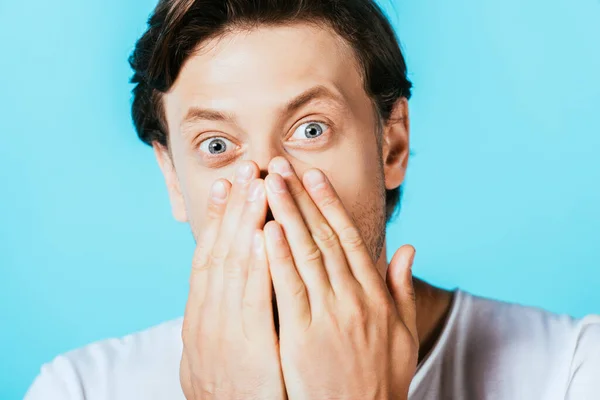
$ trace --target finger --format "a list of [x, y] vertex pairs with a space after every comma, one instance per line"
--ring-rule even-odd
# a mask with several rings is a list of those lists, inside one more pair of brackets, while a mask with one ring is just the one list
[[393, 256], [387, 271], [387, 280], [388, 288], [398, 311], [400, 318], [407, 327], [416, 343], [418, 343], [418, 338], [416, 320], [416, 307], [413, 283], [412, 269], [415, 253], [414, 246], [406, 245], [399, 248]]
[[349, 288], [352, 284], [356, 283], [347, 263], [346, 258], [337, 236], [312, 199], [305, 189], [302, 183], [289, 162], [284, 157], [276, 157], [269, 163], [269, 172], [277, 173], [281, 175], [285, 181], [291, 196], [296, 204], [299, 211], [312, 238], [321, 251], [323, 262], [329, 280], [334, 292]]
[[266, 215], [267, 205], [263, 179], [255, 179], [251, 183], [243, 212], [241, 216], [237, 232], [234, 233], [233, 244], [230, 250], [223, 268], [224, 289], [223, 293], [226, 309], [229, 314], [234, 314], [241, 313], [242, 309], [242, 302], [247, 282], [248, 270], [252, 253], [251, 249], [256, 229], [263, 227]]
[[329, 223], [337, 235], [352, 273], [358, 282], [365, 288], [376, 286], [384, 289], [384, 285], [379, 274], [374, 266], [374, 260], [372, 260], [367, 247], [360, 232], [356, 227], [335, 190], [323, 172], [317, 169], [310, 169], [303, 175], [303, 182], [318, 208]]
[[269, 268], [273, 283], [278, 307], [280, 323], [284, 326], [293, 326], [299, 324], [306, 327], [310, 324], [311, 314], [309, 299], [305, 284], [295, 267], [291, 252], [283, 230], [277, 221], [269, 221], [264, 227]]
[[231, 189], [231, 183], [224, 179], [218, 179], [213, 183], [207, 204], [206, 217], [203, 228], [196, 245], [192, 262], [192, 266], [190, 280], [190, 292], [188, 298], [188, 304], [191, 304], [194, 310], [198, 310], [201, 305], [206, 294], [206, 290], [208, 282], [209, 259], [212, 249], [217, 238], [225, 211], [229, 194]]
[[273, 316], [272, 299], [271, 277], [269, 269], [264, 233], [262, 230], [256, 228], [253, 239], [251, 261], [249, 267], [247, 282], [244, 295], [242, 311], [243, 315], [245, 332], [250, 337], [257, 337], [263, 334], [267, 330], [275, 336], [275, 329]]
[[258, 169], [255, 163], [251, 161], [242, 161], [237, 168], [229, 199], [217, 240], [210, 254], [210, 262], [212, 266], [209, 270], [209, 285], [207, 289], [207, 296], [217, 295], [222, 293], [225, 261], [231, 247], [234, 235], [239, 226], [241, 215], [245, 206], [248, 189], [253, 178], [257, 177]]
[[288, 190], [285, 182], [279, 174], [274, 173], [269, 175], [265, 178], [267, 189], [267, 198], [274, 218], [281, 226], [285, 234], [285, 237], [290, 248], [292, 257], [297, 270], [303, 281], [310, 296], [317, 300], [332, 290], [323, 263], [321, 251], [315, 243], [295, 202]]

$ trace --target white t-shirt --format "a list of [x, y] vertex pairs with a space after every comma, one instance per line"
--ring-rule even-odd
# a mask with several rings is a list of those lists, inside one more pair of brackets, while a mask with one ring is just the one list
[[[457, 290], [443, 332], [431, 352], [419, 365], [410, 387], [409, 400], [436, 399], [493, 400], [587, 400], [600, 399], [600, 315], [590, 315], [582, 319], [553, 314], [539, 309], [485, 299]], [[44, 366], [26, 396], [26, 400], [72, 399], [103, 400], [161, 399], [175, 400], [184, 398], [179, 382], [179, 365], [182, 348], [180, 332], [182, 319], [177, 319], [123, 338], [101, 341], [59, 356]]]

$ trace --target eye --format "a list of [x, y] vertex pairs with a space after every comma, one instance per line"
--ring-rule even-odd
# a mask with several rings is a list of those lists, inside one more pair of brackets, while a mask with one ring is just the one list
[[298, 139], [313, 139], [318, 137], [322, 135], [328, 128], [327, 124], [312, 121], [312, 122], [305, 123], [299, 126], [294, 132], [291, 138]]
[[228, 147], [232, 148], [235, 146], [232, 142], [227, 139], [223, 137], [213, 137], [205, 140], [201, 142], [200, 146], [200, 150], [212, 155], [216, 155], [221, 154], [227, 151]]

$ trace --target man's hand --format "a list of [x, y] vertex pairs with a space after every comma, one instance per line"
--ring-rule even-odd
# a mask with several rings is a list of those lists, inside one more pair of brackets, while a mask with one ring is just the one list
[[279, 310], [280, 332], [280, 354], [286, 389], [290, 399], [406, 399], [410, 383], [415, 372], [418, 354], [418, 338], [416, 328], [416, 313], [412, 290], [411, 267], [415, 249], [410, 246], [402, 246], [395, 255], [391, 263], [402, 264], [402, 274], [403, 288], [390, 294], [382, 277], [378, 272], [362, 238], [332, 186], [323, 173], [315, 169], [307, 171], [301, 181], [284, 158], [278, 157], [271, 162], [266, 180], [268, 202], [276, 220], [268, 222], [264, 229], [269, 263]]
[[267, 206], [264, 182], [258, 177], [258, 169], [253, 162], [243, 162], [232, 185], [226, 180], [215, 181], [208, 204], [207, 217], [202, 236], [198, 241], [193, 263], [190, 281], [190, 291], [186, 307], [182, 331], [183, 351], [180, 369], [180, 379], [183, 391], [187, 399], [286, 399], [279, 357], [278, 339], [275, 331], [272, 304], [272, 289], [262, 228], [264, 224]]

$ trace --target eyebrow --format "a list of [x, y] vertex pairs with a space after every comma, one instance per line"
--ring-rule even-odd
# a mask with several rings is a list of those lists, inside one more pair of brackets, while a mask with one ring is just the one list
[[341, 104], [342, 100], [340, 95], [336, 94], [326, 87], [322, 85], [318, 85], [307, 90], [302, 93], [287, 103], [285, 107], [285, 112], [289, 114], [297, 110], [313, 100], [320, 98], [325, 98], [333, 100]]
[[181, 124], [181, 126], [204, 120], [213, 121], [222, 121], [231, 123], [235, 123], [236, 119], [234, 115], [227, 113], [215, 110], [196, 107], [191, 107], [188, 111], [186, 115]]
[[[335, 93], [323, 85], [317, 85], [303, 92], [288, 102], [284, 107], [285, 114], [291, 114], [312, 101], [319, 98], [325, 98], [333, 100], [339, 103], [342, 102], [341, 96]], [[180, 126], [182, 126], [203, 120], [214, 121], [220, 121], [235, 124], [236, 122], [236, 118], [233, 114], [216, 110], [196, 107], [191, 107], [188, 111]]]

